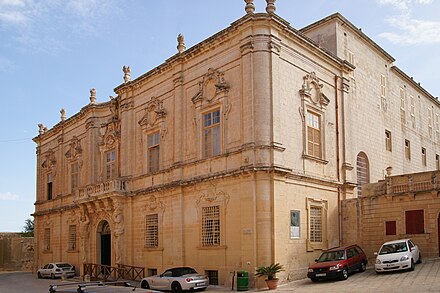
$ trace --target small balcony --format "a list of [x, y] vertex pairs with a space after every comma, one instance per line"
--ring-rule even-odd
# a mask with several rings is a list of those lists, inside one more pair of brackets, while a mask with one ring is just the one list
[[115, 179], [93, 185], [90, 185], [83, 188], [78, 188], [76, 195], [76, 201], [80, 201], [103, 196], [106, 195], [113, 195], [117, 194], [119, 195], [124, 194], [128, 191], [126, 186], [128, 185], [127, 180]]

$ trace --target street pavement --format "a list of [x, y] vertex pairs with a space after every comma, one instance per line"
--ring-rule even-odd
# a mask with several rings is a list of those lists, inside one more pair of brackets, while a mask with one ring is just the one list
[[[368, 267], [366, 271], [362, 273], [353, 273], [346, 281], [325, 281], [314, 283], [307, 279], [300, 280], [281, 285], [275, 290], [271, 290], [271, 293], [296, 292], [363, 292], [385, 292], [390, 293], [397, 292], [401, 293], [408, 292], [440, 292], [440, 258], [438, 259], [426, 260], [421, 264], [416, 265], [415, 270], [408, 272], [399, 272], [377, 275], [372, 266]], [[46, 279], [37, 279], [36, 276], [28, 272], [0, 272], [0, 293], [45, 293], [49, 292], [49, 284], [62, 284], [67, 281]], [[216, 286], [211, 286], [204, 292], [217, 293], [231, 292], [231, 288]], [[266, 289], [250, 289], [249, 292], [257, 292], [270, 291]], [[67, 282], [72, 282], [71, 278]], [[107, 292], [116, 292], [114, 291], [104, 291]], [[135, 291], [141, 292], [141, 289]]]

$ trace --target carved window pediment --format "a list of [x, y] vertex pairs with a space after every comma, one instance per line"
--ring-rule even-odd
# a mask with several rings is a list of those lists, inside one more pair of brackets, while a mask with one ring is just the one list
[[101, 142], [98, 144], [106, 149], [110, 149], [113, 148], [116, 142], [119, 141], [120, 136], [119, 123], [118, 121], [114, 121], [107, 124], [104, 124], [103, 127], [105, 127], [105, 131], [103, 135], [101, 137]]
[[73, 160], [78, 158], [82, 153], [82, 151], [83, 151], [81, 146], [80, 141], [75, 135], [71, 140], [70, 145], [68, 150], [65, 154], [66, 158]]
[[42, 164], [42, 167], [45, 169], [49, 170], [53, 168], [55, 166], [56, 162], [55, 154], [53, 150], [51, 149], [50, 149], [46, 152], [45, 157], [45, 158]]
[[230, 85], [225, 81], [223, 72], [209, 68], [208, 73], [204, 75], [203, 80], [199, 82], [198, 86], [199, 88], [196, 94], [193, 96], [192, 101], [195, 104], [206, 102], [206, 103], [210, 103], [217, 98], [223, 94], [224, 96], [229, 91]]
[[308, 102], [321, 107], [325, 107], [329, 104], [330, 100], [326, 97], [324, 93], [322, 92], [323, 84], [319, 82], [319, 80], [314, 72], [312, 72], [303, 77], [303, 83], [302, 87], [300, 91], [302, 98]]
[[167, 115], [167, 111], [164, 109], [163, 105], [163, 101], [162, 101], [155, 97], [152, 97], [148, 103], [147, 104], [145, 109], [145, 113], [141, 119], [138, 123], [140, 126], [144, 128], [153, 127], [159, 123], [159, 122], [164, 120]]

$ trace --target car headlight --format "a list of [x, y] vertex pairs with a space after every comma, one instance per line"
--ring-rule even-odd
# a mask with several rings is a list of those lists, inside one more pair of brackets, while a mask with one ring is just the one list
[[337, 270], [340, 268], [340, 264], [336, 264], [338, 265], [332, 266], [329, 268], [330, 271]]
[[308, 271], [308, 272], [312, 273], [310, 272], [313, 272], [313, 269], [309, 268]]
[[405, 255], [401, 257], [400, 260], [401, 261], [405, 261], [409, 259], [409, 256], [407, 255]]
[[381, 263], [380, 259], [376, 259], [376, 264], [381, 264]]

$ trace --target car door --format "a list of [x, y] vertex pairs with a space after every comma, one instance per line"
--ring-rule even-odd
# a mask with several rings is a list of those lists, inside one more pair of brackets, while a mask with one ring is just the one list
[[47, 275], [47, 270], [48, 264], [44, 265], [40, 270], [40, 273], [42, 277], [48, 276]]
[[353, 248], [349, 248], [347, 251], [347, 260], [350, 272], [356, 270], [357, 268], [357, 258], [358, 254], [356, 250]]
[[161, 274], [159, 279], [158, 277], [156, 280], [156, 285], [155, 287], [160, 290], [170, 290], [170, 285], [172, 281], [172, 271], [170, 270], [168, 270]]
[[408, 240], [408, 245], [412, 255], [414, 262], [418, 262], [419, 261], [419, 257], [420, 253], [417, 245], [416, 245], [410, 240]]

